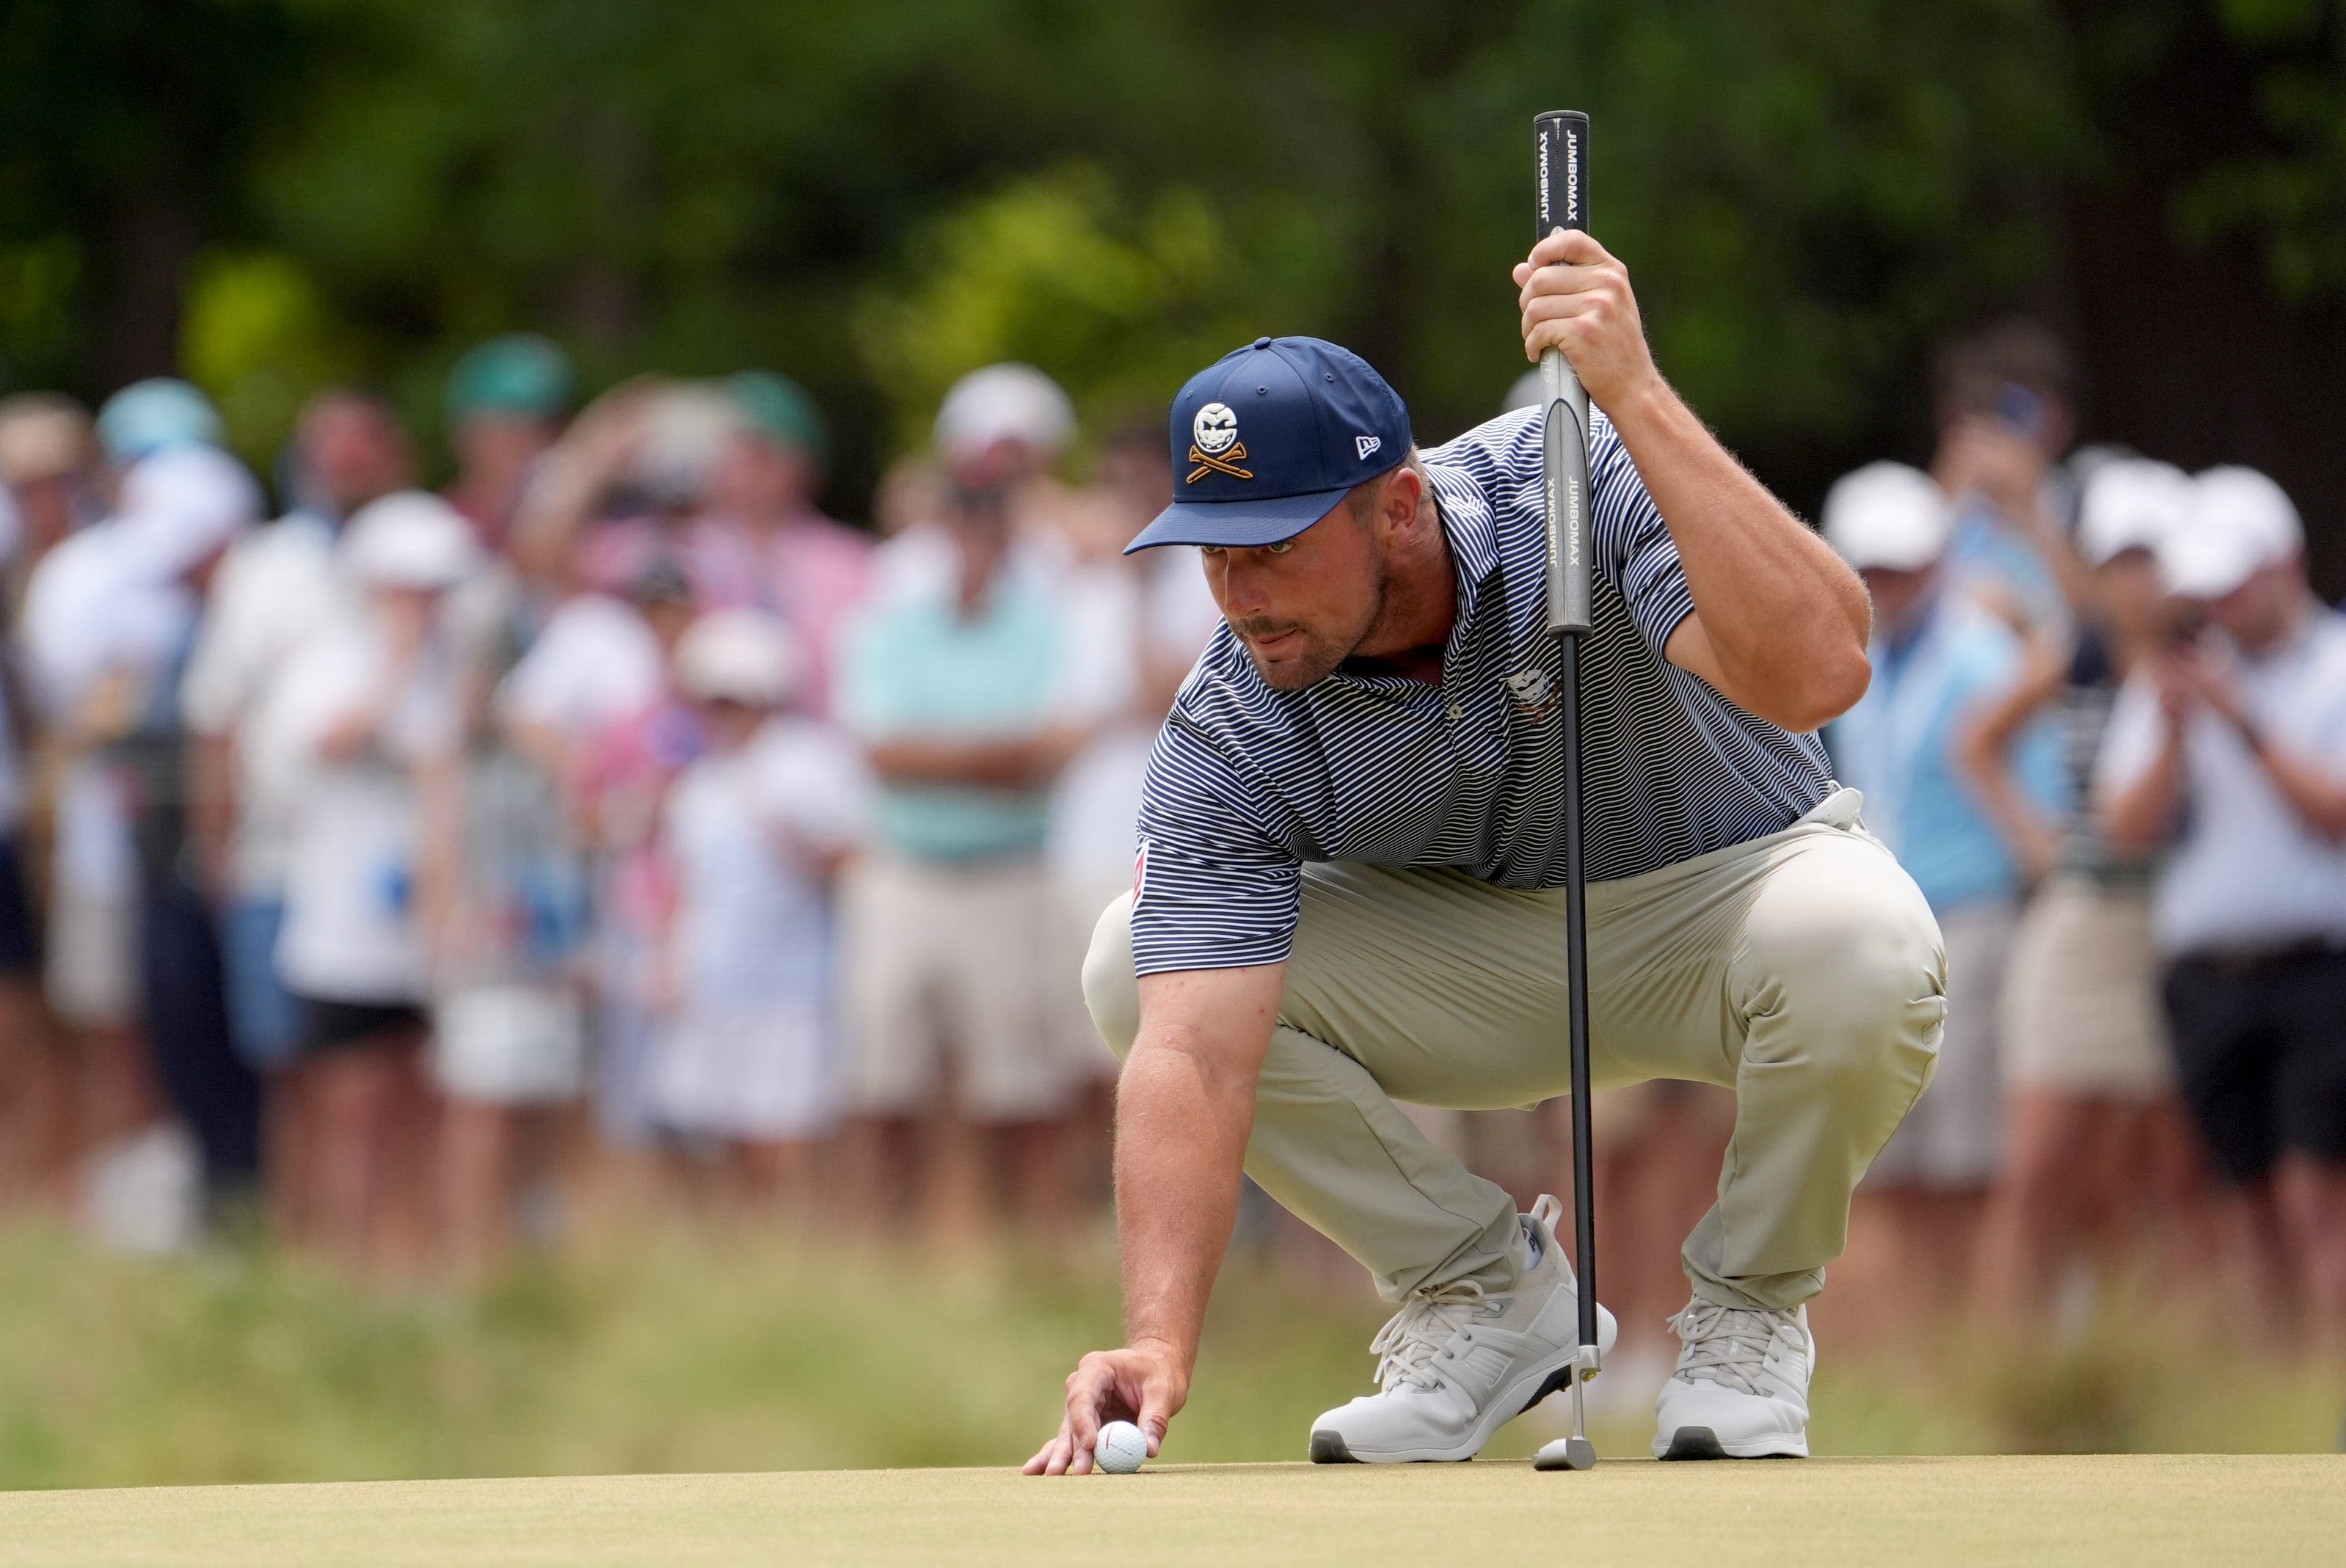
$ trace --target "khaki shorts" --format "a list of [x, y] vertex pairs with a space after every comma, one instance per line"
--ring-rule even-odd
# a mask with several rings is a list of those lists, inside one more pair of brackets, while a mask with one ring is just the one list
[[2155, 1101], [2172, 1092], [2175, 1075], [2151, 927], [2149, 891], [2112, 891], [2078, 879], [2064, 879], [2045, 889], [2021, 923], [2004, 998], [2004, 1074], [2008, 1088], [2138, 1102]]
[[1061, 896], [1038, 860], [993, 861], [969, 866], [933, 865], [876, 856], [851, 871], [842, 890], [851, 1103], [863, 1115], [898, 1116], [922, 1115], [938, 1102], [950, 1063], [963, 1111], [975, 1121], [995, 1124], [1049, 1119], [1064, 1114], [1088, 1074], [1072, 1039], [1081, 1011]]
[[2001, 1162], [2003, 1114], [1998, 1030], [2002, 998], [2009, 968], [2017, 910], [2009, 901], [1993, 901], [1939, 913], [1946, 959], [1946, 1019], [1936, 1072], [1931, 1084], [1877, 1159], [1865, 1179], [1868, 1187], [1920, 1187], [1961, 1191], [1991, 1186]]

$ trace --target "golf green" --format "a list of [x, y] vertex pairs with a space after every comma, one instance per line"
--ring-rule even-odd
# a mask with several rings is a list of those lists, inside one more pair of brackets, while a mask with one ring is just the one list
[[2074, 1563], [2337, 1562], [2346, 1532], [2346, 1456], [2224, 1457], [2175, 1455], [1846, 1460], [1670, 1465], [1613, 1459], [1590, 1474], [1540, 1474], [1517, 1462], [1382, 1469], [1297, 1465], [1163, 1467], [1131, 1477], [1043, 1481], [993, 1469], [566, 1478], [26, 1492], [0, 1496], [0, 1563], [232, 1564], [883, 1563], [1196, 1563], [1568, 1559], [1612, 1563], [1875, 1564], [1887, 1561]]

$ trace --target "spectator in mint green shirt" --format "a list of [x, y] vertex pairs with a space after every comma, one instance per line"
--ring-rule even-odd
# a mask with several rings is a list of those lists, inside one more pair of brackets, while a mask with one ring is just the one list
[[880, 789], [871, 852], [852, 874], [844, 901], [844, 993], [852, 1054], [849, 1084], [862, 1126], [862, 1190], [872, 1206], [902, 1212], [924, 1151], [924, 1134], [950, 1069], [958, 1110], [979, 1126], [1005, 1206], [1032, 1225], [1066, 1213], [1065, 1132], [1090, 1062], [1045, 858], [1050, 786], [1084, 737], [1076, 718], [1084, 662], [1069, 645], [1069, 592], [1061, 565], [1016, 527], [1015, 497], [1037, 468], [1043, 449], [1012, 434], [954, 457], [950, 497], [938, 524], [913, 527], [882, 548], [872, 605], [843, 638], [835, 715], [862, 742]]

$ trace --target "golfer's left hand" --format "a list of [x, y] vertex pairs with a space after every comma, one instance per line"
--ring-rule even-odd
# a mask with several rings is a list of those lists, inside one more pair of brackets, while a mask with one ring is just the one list
[[1086, 1474], [1093, 1469], [1097, 1431], [1107, 1422], [1118, 1420], [1134, 1421], [1146, 1436], [1150, 1457], [1158, 1453], [1169, 1421], [1186, 1401], [1188, 1376], [1175, 1348], [1160, 1340], [1144, 1340], [1125, 1349], [1087, 1353], [1066, 1380], [1066, 1413], [1059, 1432], [1024, 1466], [1025, 1475]]
[[1512, 274], [1519, 288], [1523, 334], [1527, 358], [1536, 361], [1545, 348], [1561, 349], [1591, 398], [1599, 407], [1612, 406], [1659, 379], [1644, 337], [1637, 304], [1625, 266], [1585, 231], [1568, 230], [1544, 238]]

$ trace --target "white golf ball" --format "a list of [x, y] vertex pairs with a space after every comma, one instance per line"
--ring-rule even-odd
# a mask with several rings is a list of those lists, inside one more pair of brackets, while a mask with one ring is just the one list
[[1138, 1471], [1148, 1457], [1148, 1439], [1138, 1427], [1131, 1422], [1118, 1420], [1107, 1423], [1099, 1430], [1095, 1449], [1096, 1462], [1101, 1471], [1113, 1474], [1128, 1474]]

